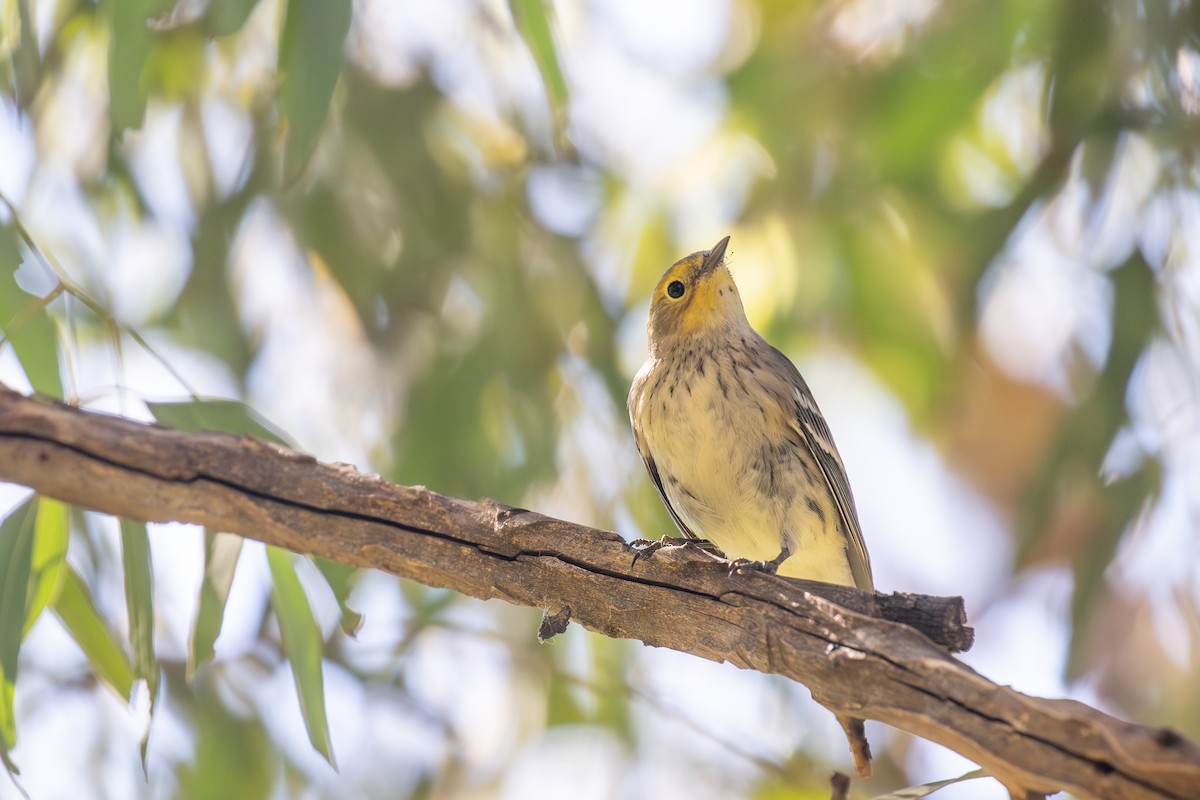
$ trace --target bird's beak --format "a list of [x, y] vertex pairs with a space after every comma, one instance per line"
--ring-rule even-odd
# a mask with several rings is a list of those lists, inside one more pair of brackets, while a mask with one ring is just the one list
[[730, 237], [726, 236], [717, 243], [706, 255], [703, 261], [699, 274], [703, 277], [713, 273], [723, 262], [724, 256]]

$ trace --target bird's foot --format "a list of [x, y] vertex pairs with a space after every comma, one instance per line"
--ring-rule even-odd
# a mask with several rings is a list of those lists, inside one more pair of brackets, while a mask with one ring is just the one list
[[730, 563], [729, 570], [729, 575], [740, 574], [746, 571], [758, 571], [767, 574], [776, 574], [780, 566], [792, 553], [792, 548], [789, 543], [785, 542], [780, 554], [773, 559], [760, 561], [744, 558], [733, 559]]
[[772, 560], [761, 561], [743, 558], [738, 558], [730, 561], [729, 564], [728, 574], [732, 576], [736, 574], [741, 574], [747, 571], [755, 571], [762, 572], [766, 574], [776, 574], [779, 564]]

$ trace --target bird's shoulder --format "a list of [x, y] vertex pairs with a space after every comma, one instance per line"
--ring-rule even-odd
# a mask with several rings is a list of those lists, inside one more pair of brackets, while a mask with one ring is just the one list
[[755, 333], [755, 340], [745, 340], [737, 350], [737, 356], [754, 371], [756, 384], [760, 387], [773, 410], [777, 412], [782, 420], [790, 424], [801, 408], [810, 407], [815, 410], [815, 403], [807, 383], [793, 362], [777, 348]]

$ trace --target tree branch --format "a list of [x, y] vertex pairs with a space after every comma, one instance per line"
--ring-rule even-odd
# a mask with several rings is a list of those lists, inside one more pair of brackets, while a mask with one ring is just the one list
[[634, 552], [619, 536], [488, 501], [471, 502], [398, 485], [254, 439], [214, 433], [190, 434], [26, 398], [0, 385], [0, 477], [82, 507], [149, 521], [187, 521], [362, 567], [371, 567], [480, 598], [495, 598], [552, 612], [542, 631], [551, 636], [571, 618], [593, 631], [790, 677], [809, 686], [815, 699], [845, 719], [874, 718], [952, 748], [990, 771], [1017, 796], [1067, 791], [1084, 798], [1184, 800], [1197, 797], [1200, 780], [1200, 747], [1174, 731], [1125, 723], [1076, 701], [1033, 698], [984, 679], [933, 642], [961, 650], [971, 643], [960, 600], [909, 595], [869, 595], [856, 590], [753, 573], [729, 576], [724, 565], [684, 548], [664, 549], [650, 558], [633, 559]]

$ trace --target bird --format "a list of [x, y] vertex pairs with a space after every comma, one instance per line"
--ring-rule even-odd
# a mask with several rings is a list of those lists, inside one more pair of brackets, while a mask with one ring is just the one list
[[807, 384], [795, 365], [751, 327], [725, 257], [729, 235], [707, 251], [697, 251], [675, 262], [664, 272], [652, 295], [647, 324], [647, 358], [632, 383], [627, 403], [635, 440], [650, 477], [684, 540], [709, 543], [732, 562], [731, 571], [753, 568], [786, 576], [874, 590], [871, 567], [846, 470], [829, 428]]

